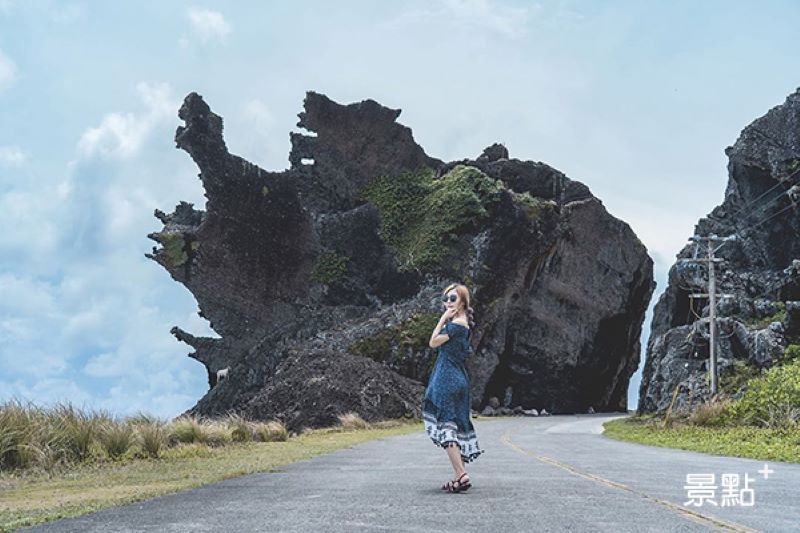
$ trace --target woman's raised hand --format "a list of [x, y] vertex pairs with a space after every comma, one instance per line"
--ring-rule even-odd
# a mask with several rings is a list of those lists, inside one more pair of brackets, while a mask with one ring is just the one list
[[457, 310], [454, 308], [450, 308], [445, 310], [441, 317], [441, 320], [452, 320], [453, 317], [457, 315]]

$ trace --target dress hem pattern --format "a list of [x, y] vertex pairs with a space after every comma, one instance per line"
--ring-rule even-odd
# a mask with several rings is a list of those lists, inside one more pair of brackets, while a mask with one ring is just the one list
[[486, 451], [480, 449], [475, 431], [466, 433], [458, 431], [457, 425], [455, 421], [443, 422], [437, 422], [433, 414], [423, 411], [423, 419], [426, 432], [431, 439], [433, 444], [446, 449], [451, 442], [456, 442], [461, 452], [461, 457], [464, 463], [469, 463]]

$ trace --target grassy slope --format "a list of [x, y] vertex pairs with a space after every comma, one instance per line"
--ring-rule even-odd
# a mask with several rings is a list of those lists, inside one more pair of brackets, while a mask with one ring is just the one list
[[800, 463], [800, 426], [793, 429], [775, 429], [750, 426], [718, 427], [703, 427], [688, 425], [674, 425], [669, 428], [662, 428], [652, 420], [634, 417], [605, 422], [603, 435], [620, 440], [665, 447], [682, 449], [712, 454], [768, 460]]

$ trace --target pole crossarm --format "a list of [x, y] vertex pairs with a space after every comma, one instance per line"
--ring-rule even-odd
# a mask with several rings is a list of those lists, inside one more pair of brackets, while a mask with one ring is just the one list
[[677, 260], [680, 262], [702, 262], [700, 263], [709, 262], [720, 263], [726, 260], [722, 258], [718, 258], [714, 257], [715, 258], [695, 258], [697, 259], [689, 258], [681, 258]]

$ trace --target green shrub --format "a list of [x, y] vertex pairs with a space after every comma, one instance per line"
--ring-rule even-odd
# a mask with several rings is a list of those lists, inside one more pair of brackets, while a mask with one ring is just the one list
[[793, 416], [793, 410], [800, 409], [800, 359], [785, 364], [771, 368], [763, 375], [749, 381], [747, 389], [741, 398], [731, 406], [731, 414], [740, 421], [746, 424], [767, 426], [771, 424], [782, 423], [790, 424]]
[[760, 368], [747, 362], [742, 360], [734, 359], [731, 365], [726, 367], [721, 373], [719, 379], [720, 389], [728, 393], [733, 394], [747, 387], [749, 381], [761, 375], [762, 372]]
[[757, 419], [761, 426], [771, 428], [789, 428], [796, 427], [800, 421], [800, 406], [794, 404], [790, 401], [767, 405], [766, 413]]
[[796, 344], [789, 344], [784, 351], [780, 361], [784, 363], [800, 360], [800, 345]]

